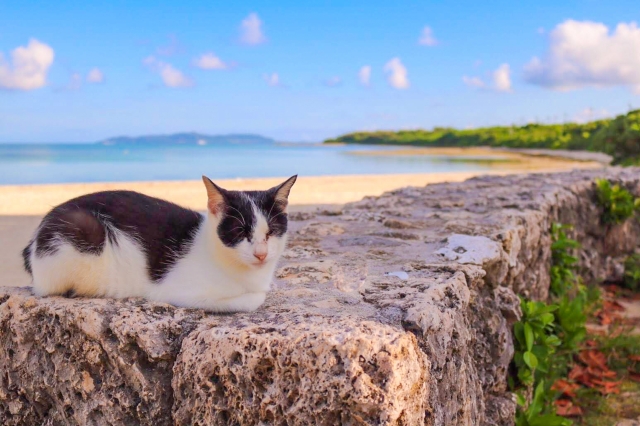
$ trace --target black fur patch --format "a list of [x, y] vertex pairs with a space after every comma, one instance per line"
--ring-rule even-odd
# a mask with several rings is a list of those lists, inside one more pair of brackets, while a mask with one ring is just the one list
[[222, 242], [229, 247], [234, 247], [245, 239], [252, 242], [256, 219], [252, 204], [256, 206], [267, 219], [269, 226], [269, 236], [280, 237], [286, 233], [288, 224], [287, 215], [284, 211], [285, 205], [276, 201], [276, 191], [272, 189], [267, 191], [221, 191], [225, 200], [224, 215], [217, 229], [218, 235]]
[[30, 241], [28, 245], [23, 249], [22, 254], [24, 267], [26, 271], [30, 274], [32, 274], [32, 270], [30, 258], [31, 254], [31, 246], [33, 242], [34, 241]]
[[[106, 238], [113, 244], [117, 244], [113, 228], [133, 237], [142, 247], [146, 255], [149, 275], [153, 281], [159, 281], [188, 249], [203, 219], [202, 215], [169, 202], [130, 191], [105, 191], [79, 197], [66, 202], [55, 208], [45, 216], [36, 237], [36, 256], [41, 257], [56, 251], [61, 240], [70, 242], [79, 252], [98, 255], [103, 251]], [[23, 255], [30, 249], [26, 247]]]

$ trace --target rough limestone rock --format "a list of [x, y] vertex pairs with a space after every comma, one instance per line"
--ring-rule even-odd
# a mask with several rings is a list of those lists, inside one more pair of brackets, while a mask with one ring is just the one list
[[512, 424], [516, 405], [507, 389], [507, 370], [513, 354], [511, 324], [520, 317], [518, 294], [541, 300], [548, 296], [551, 239], [549, 229], [554, 221], [574, 225], [573, 236], [583, 244], [579, 254], [583, 277], [593, 281], [619, 278], [623, 259], [637, 248], [640, 235], [638, 219], [614, 226], [602, 226], [593, 181], [602, 176], [622, 184], [634, 194], [640, 196], [640, 169], [611, 168], [567, 173], [478, 178], [465, 182], [402, 189], [347, 205], [343, 209], [291, 215], [291, 240], [266, 303], [254, 313], [214, 315], [136, 300], [36, 298], [29, 289], [1, 288], [0, 298], [0, 425], [62, 424], [77, 425], [143, 424], [148, 425], [238, 424], [457, 425]]

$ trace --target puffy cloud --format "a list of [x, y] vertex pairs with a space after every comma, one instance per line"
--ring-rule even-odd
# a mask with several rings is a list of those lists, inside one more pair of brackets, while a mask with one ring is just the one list
[[594, 22], [568, 20], [556, 26], [550, 34], [548, 51], [542, 58], [534, 57], [524, 68], [526, 80], [534, 84], [558, 90], [572, 90], [588, 86], [601, 87], [622, 85], [629, 86], [640, 94], [640, 29], [635, 22], [618, 24], [612, 33], [605, 24]]
[[54, 51], [50, 46], [32, 38], [27, 45], [18, 47], [11, 52], [11, 59], [10, 63], [6, 61], [2, 53], [0, 51], [0, 88], [20, 90], [31, 90], [40, 88], [46, 85], [46, 80], [49, 69], [53, 62], [54, 58]]
[[434, 37], [432, 29], [428, 26], [425, 26], [422, 31], [421, 35], [418, 41], [420, 45], [430, 46], [434, 46], [438, 44], [438, 40]]
[[202, 55], [198, 58], [195, 59], [193, 63], [196, 67], [207, 70], [221, 70], [228, 69], [229, 65], [224, 62], [217, 56], [210, 52]]
[[499, 66], [493, 73], [493, 78], [494, 86], [495, 90], [503, 92], [511, 92], [510, 66], [506, 63]]
[[241, 23], [241, 32], [240, 41], [245, 44], [250, 45], [256, 45], [264, 43], [266, 40], [262, 30], [262, 22], [256, 13], [250, 13]]
[[264, 78], [268, 85], [273, 87], [280, 86], [281, 86], [281, 84], [279, 76], [277, 73], [271, 73], [273, 74], [268, 74], [264, 75]]
[[366, 65], [362, 67], [361, 67], [358, 73], [358, 78], [361, 84], [365, 86], [369, 86], [370, 84], [371, 70], [371, 66], [367, 65]]
[[463, 76], [462, 80], [463, 80], [464, 84], [470, 87], [479, 88], [483, 88], [485, 85], [484, 81], [478, 77], [473, 77]]
[[170, 64], [160, 61], [153, 56], [151, 56], [144, 59], [143, 63], [153, 71], [158, 73], [161, 77], [165, 86], [173, 88], [190, 87], [194, 85], [194, 83], [190, 78], [186, 76], [179, 70], [175, 68]]
[[99, 68], [95, 67], [89, 71], [86, 78], [87, 82], [92, 83], [100, 83], [104, 82], [104, 74]]
[[[510, 66], [506, 63], [499, 66], [491, 75], [493, 84], [488, 88], [495, 91], [504, 92], [511, 92]], [[481, 89], [487, 88], [487, 86], [482, 78], [475, 76], [470, 77], [465, 75], [461, 78], [464, 84], [472, 88]]]
[[389, 83], [393, 88], [400, 89], [407, 89], [410, 84], [408, 78], [408, 73], [406, 67], [404, 66], [399, 58], [395, 57], [390, 60], [386, 63], [384, 67], [384, 71], [388, 74], [387, 79]]

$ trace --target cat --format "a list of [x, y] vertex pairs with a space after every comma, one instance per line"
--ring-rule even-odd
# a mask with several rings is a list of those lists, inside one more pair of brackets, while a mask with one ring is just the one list
[[202, 214], [163, 200], [131, 191], [106, 191], [85, 195], [66, 202], [52, 209], [43, 219], [30, 243], [23, 251], [25, 269], [31, 274], [34, 292], [38, 296], [70, 294], [89, 297], [109, 297], [114, 298], [141, 297], [182, 307], [200, 308], [213, 312], [246, 312], [255, 310], [263, 303], [271, 284], [277, 263], [286, 246], [288, 221], [287, 210], [289, 193], [297, 178], [296, 174], [281, 184], [266, 191], [232, 191], [223, 189], [203, 175], [207, 196], [207, 212]]

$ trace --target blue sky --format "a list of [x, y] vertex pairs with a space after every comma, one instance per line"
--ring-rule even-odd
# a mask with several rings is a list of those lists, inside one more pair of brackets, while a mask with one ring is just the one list
[[640, 29], [633, 23], [640, 18], [640, 4], [636, 1], [471, 1], [443, 2], [378, 1], [320, 2], [280, 1], [224, 2], [220, 1], [156, 2], [17, 1], [5, 0], [0, 3], [0, 142], [89, 142], [113, 136], [192, 131], [214, 134], [238, 132], [257, 133], [287, 141], [316, 141], [350, 131], [444, 126], [467, 127], [501, 124], [581, 120], [618, 114], [640, 105]]

